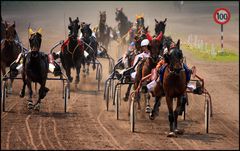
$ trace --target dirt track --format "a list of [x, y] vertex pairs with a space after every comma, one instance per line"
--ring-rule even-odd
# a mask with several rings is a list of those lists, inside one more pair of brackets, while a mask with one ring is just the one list
[[[225, 70], [231, 67], [237, 70], [237, 64], [224, 64], [226, 65], [215, 64], [210, 67], [206, 67], [207, 64], [190, 58], [189, 54], [185, 53], [188, 63], [196, 65], [198, 70], [198, 74], [206, 78], [206, 87], [212, 96], [214, 116], [211, 120], [210, 133], [205, 135], [204, 130], [204, 97], [190, 95], [190, 104], [187, 109], [187, 117], [185, 121], [180, 118], [179, 126], [184, 129], [185, 133], [177, 138], [166, 138], [166, 132], [168, 132], [167, 107], [164, 98], [162, 101], [162, 105], [160, 109], [160, 115], [156, 120], [151, 121], [145, 116], [137, 121], [136, 133], [131, 133], [129, 121], [127, 114], [128, 103], [122, 101], [120, 109], [120, 120], [116, 120], [114, 107], [110, 104], [110, 111], [106, 112], [105, 103], [103, 100], [103, 91], [97, 92], [95, 76], [91, 76], [86, 78], [81, 77], [81, 83], [77, 91], [73, 85], [71, 85], [71, 98], [68, 103], [68, 113], [65, 114], [63, 108], [63, 100], [61, 97], [60, 83], [56, 82], [48, 81], [47, 84], [51, 91], [43, 101], [40, 113], [30, 112], [26, 110], [26, 99], [21, 99], [16, 95], [20, 89], [16, 86], [20, 86], [19, 82], [15, 83], [13, 95], [7, 99], [7, 112], [1, 114], [1, 149], [238, 149], [239, 131], [238, 110], [238, 85], [232, 80], [227, 80], [231, 77], [237, 80], [238, 76], [234, 70], [230, 71], [227, 75], [223, 75], [221, 67], [223, 66]], [[104, 70], [103, 79], [107, 78], [107, 70]], [[102, 60], [105, 69], [107, 69], [107, 61]], [[231, 101], [228, 105], [227, 100]], [[100, 88], [103, 89], [103, 83]]]
[[[114, 108], [110, 103], [110, 109], [107, 113], [103, 96], [103, 90], [104, 82], [108, 75], [108, 61], [99, 59], [103, 66], [103, 79], [101, 85], [101, 91], [97, 92], [97, 82], [95, 79], [95, 72], [90, 69], [90, 76], [85, 78], [81, 75], [81, 81], [77, 89], [71, 84], [71, 98], [68, 103], [68, 112], [64, 114], [64, 107], [60, 82], [52, 81], [47, 81], [47, 87], [51, 88], [43, 102], [39, 113], [26, 111], [26, 98], [21, 99], [18, 96], [22, 83], [18, 81], [14, 82], [13, 94], [8, 97], [6, 107], [7, 112], [1, 112], [1, 149], [144, 149], [148, 150], [155, 149], [192, 149], [196, 150], [207, 149], [239, 149], [239, 63], [212, 63], [198, 60], [192, 56], [189, 52], [184, 51], [189, 67], [193, 65], [197, 66], [197, 74], [205, 79], [206, 87], [212, 96], [213, 106], [213, 117], [210, 122], [210, 134], [204, 132], [204, 96], [189, 95], [189, 105], [187, 109], [187, 116], [185, 122], [179, 117], [179, 127], [185, 130], [185, 134], [174, 138], [167, 138], [165, 133], [169, 131], [167, 106], [164, 97], [160, 110], [160, 116], [153, 121], [148, 120], [147, 115], [137, 119], [136, 132], [131, 134], [129, 119], [127, 115], [128, 103], [122, 101], [120, 108], [120, 119], [116, 120]], [[49, 37], [50, 41], [45, 41], [45, 47], [48, 48], [63, 37], [63, 30], [61, 34], [52, 32], [50, 26], [45, 28], [45, 30]], [[116, 49], [112, 49], [109, 53], [116, 59]], [[19, 31], [25, 34], [19, 34], [26, 39], [25, 31]], [[115, 42], [112, 48], [116, 48]], [[125, 91], [122, 89], [122, 96]], [[181, 25], [178, 27], [186, 28]], [[228, 39], [235, 42], [236, 38], [234, 40]], [[169, 23], [170, 27], [173, 24]]]

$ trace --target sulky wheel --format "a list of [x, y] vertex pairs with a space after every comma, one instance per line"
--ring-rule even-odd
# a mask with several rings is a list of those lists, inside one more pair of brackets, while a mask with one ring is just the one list
[[210, 105], [208, 98], [207, 100], [206, 98], [204, 107], [205, 117], [205, 129], [206, 133], [209, 133], [210, 117], [210, 107], [209, 103]]
[[107, 84], [106, 89], [106, 108], [108, 112], [109, 107], [109, 103], [110, 95], [109, 97], [110, 91], [110, 82], [109, 84], [110, 80]]
[[[186, 97], [185, 100], [186, 98], [185, 102], [186, 100], [185, 105], [182, 115], [182, 119], [185, 120], [186, 120], [187, 107], [188, 103], [188, 95], [186, 93]], [[180, 98], [183, 99], [185, 98]], [[182, 100], [181, 101], [182, 103]]]
[[118, 121], [119, 118], [119, 114], [120, 100], [120, 89], [118, 85], [117, 88], [115, 92], [115, 105], [116, 117]]
[[70, 96], [69, 91], [70, 93], [69, 89], [70, 88], [66, 85], [64, 89], [64, 111], [66, 114], [67, 110], [67, 103]]
[[4, 101], [6, 101], [7, 89], [6, 81], [3, 82], [2, 95], [2, 100], [3, 108], [3, 112], [5, 112], [5, 106], [6, 102]]
[[137, 113], [137, 103], [134, 99], [134, 95], [131, 99], [130, 114], [130, 118], [131, 132], [134, 132], [135, 130], [136, 119]]

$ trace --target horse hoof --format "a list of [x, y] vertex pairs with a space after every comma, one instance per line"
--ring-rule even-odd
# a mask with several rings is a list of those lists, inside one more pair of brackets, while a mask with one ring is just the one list
[[73, 81], [73, 78], [71, 77], [69, 78], [68, 79], [70, 83]]
[[19, 95], [22, 99], [25, 95], [24, 92], [21, 91]]
[[9, 94], [12, 94], [12, 89], [11, 88], [7, 90], [8, 95]]
[[167, 137], [177, 137], [175, 133], [173, 132], [169, 132], [171, 133], [168, 133]]
[[184, 131], [185, 130], [175, 129], [174, 132], [175, 133], [179, 135], [183, 135]]
[[128, 97], [126, 96], [122, 99], [126, 102], [128, 101]]
[[40, 111], [40, 103], [38, 103], [34, 105], [34, 110], [39, 111]]
[[76, 77], [75, 84], [78, 84], [80, 80], [78, 79], [80, 78]]
[[147, 106], [145, 110], [146, 113], [150, 113], [151, 111], [151, 110], [150, 106]]
[[28, 103], [28, 109], [33, 109], [34, 106], [32, 102], [30, 100]]
[[149, 118], [150, 120], [154, 120], [155, 118], [154, 114], [152, 113], [150, 113]]

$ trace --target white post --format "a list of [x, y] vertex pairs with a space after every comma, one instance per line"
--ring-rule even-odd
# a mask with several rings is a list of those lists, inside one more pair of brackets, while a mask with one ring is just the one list
[[223, 24], [221, 24], [221, 53], [224, 53], [223, 44]]

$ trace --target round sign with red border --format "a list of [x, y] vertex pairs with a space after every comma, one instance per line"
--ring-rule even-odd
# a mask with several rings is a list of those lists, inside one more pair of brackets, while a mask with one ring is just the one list
[[226, 24], [228, 21], [229, 23], [229, 21], [231, 17], [230, 11], [228, 9], [224, 8], [217, 8], [214, 13], [213, 16], [215, 22], [219, 24]]

